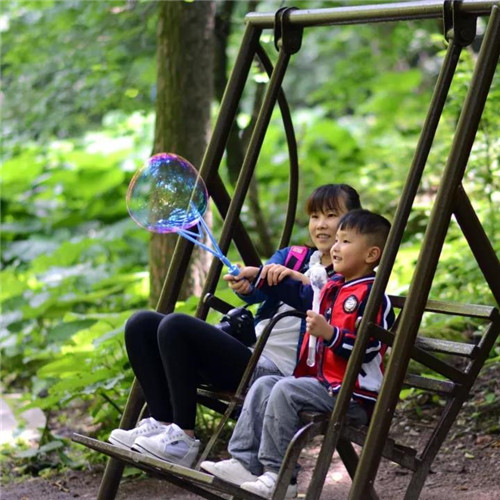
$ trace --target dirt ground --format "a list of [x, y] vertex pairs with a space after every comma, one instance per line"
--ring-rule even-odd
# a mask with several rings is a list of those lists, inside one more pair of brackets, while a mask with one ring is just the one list
[[[484, 368], [474, 388], [471, 399], [466, 403], [434, 462], [420, 498], [426, 500], [500, 500], [500, 363]], [[37, 500], [41, 498], [48, 500], [87, 499], [96, 499], [102, 474], [102, 468], [88, 471], [70, 471], [47, 479], [33, 478], [3, 486], [0, 491], [0, 499], [5, 500]], [[418, 400], [410, 400], [405, 404], [398, 407], [395, 427], [391, 430], [391, 434], [397, 441], [422, 447], [431, 430], [432, 423], [441, 411], [439, 404], [420, 395]], [[164, 481], [147, 477], [136, 477], [132, 479], [123, 479], [116, 498], [129, 500], [150, 499], [173, 499], [184, 500], [202, 498], [178, 488]], [[394, 464], [383, 460], [379, 469], [375, 486], [381, 500], [402, 499], [410, 476], [409, 472]], [[325, 500], [339, 500], [348, 498], [350, 480], [337, 454], [335, 453], [321, 498]], [[320, 438], [304, 450], [301, 460], [302, 470], [299, 479], [299, 498], [304, 496], [319, 448]]]

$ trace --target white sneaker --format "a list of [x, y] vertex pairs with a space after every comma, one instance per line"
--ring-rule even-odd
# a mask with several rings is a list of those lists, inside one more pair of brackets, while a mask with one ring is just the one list
[[150, 437], [165, 431], [167, 426], [159, 422], [153, 418], [149, 417], [141, 420], [135, 428], [130, 430], [117, 429], [113, 430], [107, 440], [114, 445], [124, 449], [130, 450], [135, 440], [140, 436]]
[[[240, 485], [241, 488], [266, 498], [271, 499], [276, 486], [277, 478], [278, 474], [268, 471], [258, 477], [256, 481], [252, 482], [246, 482]], [[285, 498], [297, 498], [297, 484], [290, 484], [287, 489]]]
[[142, 436], [137, 438], [131, 449], [149, 456], [187, 467], [191, 467], [196, 459], [200, 446], [200, 441], [186, 434], [180, 427], [175, 424], [171, 424], [166, 427], [162, 433], [149, 437]]
[[215, 476], [237, 485], [238, 487], [243, 483], [256, 481], [259, 476], [254, 475], [242, 465], [242, 463], [236, 459], [232, 458], [230, 459], [217, 462], [209, 461], [204, 461], [200, 464], [200, 468], [210, 473]]

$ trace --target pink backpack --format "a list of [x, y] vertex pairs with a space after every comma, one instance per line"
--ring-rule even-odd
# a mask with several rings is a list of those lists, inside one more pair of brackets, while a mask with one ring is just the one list
[[285, 261], [285, 266], [295, 271], [300, 271], [308, 254], [309, 248], [304, 246], [291, 246]]

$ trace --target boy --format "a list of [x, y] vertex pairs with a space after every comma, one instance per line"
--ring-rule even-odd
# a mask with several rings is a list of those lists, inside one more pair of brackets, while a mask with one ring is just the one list
[[[201, 464], [202, 469], [264, 497], [271, 498], [276, 485], [277, 476], [288, 445], [300, 426], [299, 411], [331, 412], [334, 406], [336, 395], [340, 389], [355, 338], [358, 319], [362, 316], [375, 276], [373, 271], [379, 262], [391, 224], [382, 216], [361, 209], [349, 212], [341, 218], [331, 252], [335, 273], [321, 291], [320, 315], [308, 309], [306, 322], [308, 331], [302, 343], [299, 359], [292, 377], [267, 376], [258, 380], [249, 391], [229, 444], [229, 451], [233, 458], [217, 463], [207, 461]], [[354, 424], [361, 425], [367, 423], [375, 402], [383, 374], [382, 359], [387, 346], [374, 339], [370, 339], [347, 416]], [[378, 314], [377, 324], [388, 329], [395, 319], [389, 300], [385, 297]], [[306, 364], [309, 334], [317, 337], [316, 361], [312, 368]], [[272, 288], [301, 287], [305, 285], [286, 280]], [[290, 484], [286, 497], [293, 498], [297, 495], [297, 484]]]

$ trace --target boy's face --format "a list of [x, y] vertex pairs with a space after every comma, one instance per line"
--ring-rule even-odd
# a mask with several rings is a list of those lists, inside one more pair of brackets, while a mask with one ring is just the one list
[[[368, 274], [373, 271], [374, 263], [380, 254], [378, 247], [369, 244], [367, 236], [360, 233], [353, 229], [339, 229], [336, 234], [336, 240], [331, 250], [331, 256], [335, 271], [343, 275], [346, 281], [350, 281], [359, 278]], [[378, 250], [376, 257], [373, 253]]]
[[314, 245], [318, 250], [324, 254], [328, 255], [334, 243], [338, 225], [340, 218], [348, 211], [343, 200], [340, 200], [339, 205], [340, 209], [337, 211], [329, 210], [318, 212], [312, 212], [309, 217], [309, 223], [308, 227], [311, 238]]

